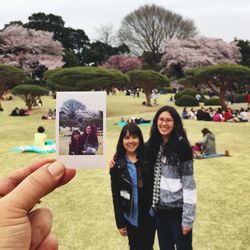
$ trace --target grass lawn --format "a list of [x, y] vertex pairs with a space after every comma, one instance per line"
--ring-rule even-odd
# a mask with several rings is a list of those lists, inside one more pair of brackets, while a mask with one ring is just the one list
[[[193, 143], [202, 137], [201, 129], [207, 127], [216, 134], [217, 152], [224, 152], [227, 148], [233, 157], [223, 157], [204, 160], [195, 160], [194, 168], [198, 194], [197, 215], [194, 225], [193, 238], [194, 250], [244, 250], [249, 249], [250, 241], [250, 167], [249, 149], [250, 145], [250, 123], [220, 123], [186, 120], [184, 122], [190, 142]], [[120, 236], [115, 226], [110, 187], [108, 164], [104, 169], [86, 170], [78, 170], [75, 179], [68, 185], [55, 191], [47, 197], [42, 199], [40, 206], [47, 206], [54, 212], [54, 224], [53, 229], [58, 236], [61, 250], [128, 250], [127, 239]], [[43, 97], [44, 106], [34, 109], [31, 116], [25, 117], [9, 117], [10, 111], [16, 107], [24, 107], [24, 103], [16, 97], [11, 101], [1, 101], [5, 112], [0, 112], [0, 136], [1, 140], [0, 155], [0, 176], [6, 175], [14, 170], [46, 156], [52, 157], [56, 154], [44, 155], [29, 153], [15, 153], [10, 150], [14, 147], [32, 143], [34, 134], [38, 126], [44, 126], [49, 139], [55, 139], [55, 120], [42, 120], [41, 116], [47, 113], [48, 108], [55, 108], [55, 100], [49, 97]], [[158, 100], [160, 105], [155, 107], [146, 107], [140, 104], [144, 101], [144, 97], [136, 98], [125, 96], [121, 94], [117, 96], [108, 96], [107, 111], [107, 162], [113, 155], [121, 127], [114, 125], [123, 116], [126, 120], [132, 116], [152, 119], [156, 110], [162, 105], [169, 104], [169, 96], [161, 95]], [[150, 126], [141, 126], [145, 140], [148, 139]], [[159, 249], [156, 240], [155, 249]], [[241, 107], [232, 105], [233, 108]]]

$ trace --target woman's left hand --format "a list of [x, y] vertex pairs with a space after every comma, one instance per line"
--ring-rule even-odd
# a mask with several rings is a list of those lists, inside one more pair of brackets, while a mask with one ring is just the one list
[[182, 227], [182, 231], [183, 235], [187, 235], [192, 229], [191, 227]]

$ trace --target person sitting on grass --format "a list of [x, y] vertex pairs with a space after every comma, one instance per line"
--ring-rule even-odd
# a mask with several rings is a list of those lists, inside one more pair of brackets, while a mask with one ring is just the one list
[[29, 114], [27, 109], [19, 109], [17, 106], [16, 108], [12, 110], [10, 116], [28, 116]]
[[189, 112], [188, 112], [186, 107], [184, 107], [182, 113], [182, 118], [185, 119], [189, 119], [191, 116]]
[[248, 122], [249, 119], [247, 110], [244, 110], [244, 108], [241, 108], [240, 111], [239, 118], [240, 122]]
[[53, 113], [52, 109], [49, 109], [47, 113], [47, 114], [42, 116], [42, 119], [47, 119], [52, 120], [50, 119], [55, 119], [55, 109]]
[[222, 114], [222, 109], [220, 108], [218, 108], [214, 116], [213, 117], [213, 121], [216, 122], [223, 122], [224, 120], [224, 118]]
[[71, 137], [71, 141], [69, 145], [69, 155], [82, 155], [82, 148], [83, 148], [82, 144], [81, 135], [79, 130], [74, 130], [72, 133]]
[[233, 116], [231, 108], [227, 108], [224, 113], [223, 118], [224, 116], [224, 120], [225, 122], [228, 121], [233, 121], [234, 116]]
[[98, 149], [99, 143], [98, 144], [98, 139], [96, 133], [96, 129], [92, 126], [88, 125], [84, 130], [84, 132], [81, 139], [82, 139], [82, 143], [83, 147], [82, 154], [85, 155], [95, 155]]
[[19, 116], [19, 109], [17, 106], [16, 108], [12, 110], [10, 116]]
[[44, 133], [45, 131], [44, 127], [40, 126], [39, 126], [37, 130], [37, 134], [36, 132], [34, 136], [34, 141], [33, 145], [37, 147], [43, 147], [45, 146], [45, 142], [47, 137], [48, 136]]
[[203, 135], [203, 139], [200, 141], [199, 141], [195, 143], [199, 145], [203, 148], [202, 149], [203, 154], [207, 155], [216, 154], [216, 147], [215, 140], [215, 136], [209, 129], [205, 128], [204, 127], [201, 131]]
[[203, 135], [203, 139], [200, 141], [196, 142], [196, 145], [200, 145], [202, 150], [202, 154], [200, 155], [193, 155], [198, 158], [203, 158], [221, 156], [229, 156], [229, 151], [227, 150], [226, 149], [224, 154], [217, 154], [216, 149], [215, 136], [209, 129], [205, 128], [204, 127], [201, 131]]

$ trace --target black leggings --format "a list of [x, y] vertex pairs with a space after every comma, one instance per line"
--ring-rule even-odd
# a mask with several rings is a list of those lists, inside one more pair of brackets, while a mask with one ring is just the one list
[[154, 241], [155, 235], [155, 220], [149, 215], [139, 219], [139, 227], [132, 226], [128, 221], [124, 220], [126, 221], [126, 225], [128, 236], [130, 250], [153, 250]]

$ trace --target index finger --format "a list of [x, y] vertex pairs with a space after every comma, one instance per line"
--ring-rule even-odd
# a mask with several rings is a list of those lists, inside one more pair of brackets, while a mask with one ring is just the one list
[[28, 166], [18, 170], [14, 172], [14, 173], [0, 181], [0, 196], [4, 196], [10, 192], [25, 179], [25, 178], [38, 169], [42, 166], [46, 164], [52, 163], [56, 160], [52, 158], [45, 158]]

